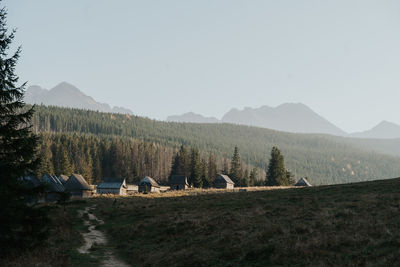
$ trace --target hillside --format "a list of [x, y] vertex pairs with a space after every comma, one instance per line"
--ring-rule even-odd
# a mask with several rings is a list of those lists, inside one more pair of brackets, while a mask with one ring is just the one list
[[253, 127], [228, 124], [201, 124], [162, 122], [140, 117], [120, 114], [112, 114], [54, 107], [38, 106], [34, 119], [34, 130], [45, 132], [62, 132], [89, 133], [97, 135], [133, 137], [140, 140], [159, 143], [168, 147], [177, 147], [183, 144], [197, 147], [204, 152], [214, 151], [218, 155], [231, 155], [234, 146], [238, 145], [242, 157], [245, 161], [265, 169], [272, 146], [278, 146], [283, 152], [288, 168], [299, 176], [308, 176], [311, 184], [330, 184], [371, 180], [398, 176], [400, 172], [400, 158], [388, 155], [380, 154], [367, 142], [359, 143], [357, 139], [342, 138], [326, 135], [294, 134]]
[[105, 112], [124, 113], [128, 114], [132, 114], [131, 110], [120, 107], [110, 107], [110, 105], [103, 103], [96, 102], [92, 97], [86, 95], [76, 87], [66, 82], [62, 82], [50, 90], [44, 89], [39, 86], [32, 86], [28, 87], [24, 99], [24, 101], [29, 104], [40, 104], [83, 109]]
[[400, 204], [400, 179], [321, 187], [265, 191], [194, 195], [184, 196], [165, 194], [118, 199], [117, 208], [111, 203], [115, 200], [105, 198], [93, 200], [92, 205], [96, 205], [95, 213], [106, 222], [98, 228], [107, 232], [113, 245], [119, 248], [120, 256], [128, 263], [134, 266], [329, 266], [392, 266], [397, 264], [400, 233]]

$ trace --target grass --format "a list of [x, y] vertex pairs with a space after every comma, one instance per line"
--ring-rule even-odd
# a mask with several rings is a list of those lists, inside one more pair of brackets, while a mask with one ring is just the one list
[[384, 266], [396, 264], [400, 251], [400, 179], [388, 180], [342, 185], [295, 189], [227, 193], [219, 194], [199, 191], [195, 194], [191, 192], [176, 192], [160, 194], [152, 194], [118, 198], [115, 206], [112, 199], [104, 198], [93, 199], [97, 204], [96, 214], [106, 222], [99, 228], [107, 232], [113, 245], [125, 260], [134, 266], [253, 266], [280, 265], [289, 266], [374, 265]]
[[[114, 198], [97, 197], [86, 201], [68, 203], [65, 213], [59, 206], [49, 206], [52, 222], [51, 238], [41, 247], [18, 256], [0, 260], [0, 266], [98, 266], [108, 252], [114, 252], [132, 266], [390, 266], [396, 265], [400, 256], [400, 178], [394, 179], [360, 183], [306, 188], [289, 188], [282, 190], [270, 190], [266, 187], [262, 190], [233, 192], [217, 190], [196, 190], [118, 197], [114, 204]], [[96, 228], [107, 233], [109, 244], [93, 246], [89, 255], [79, 254], [76, 249], [82, 245], [81, 233], [87, 231], [76, 211], [88, 206], [95, 206], [94, 214], [106, 223]]]

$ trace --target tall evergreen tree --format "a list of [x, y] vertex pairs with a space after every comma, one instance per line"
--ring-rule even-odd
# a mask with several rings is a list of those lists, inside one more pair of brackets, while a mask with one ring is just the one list
[[181, 145], [180, 149], [176, 154], [173, 160], [171, 172], [170, 176], [175, 175], [184, 175], [189, 178], [190, 172], [190, 159], [188, 154], [187, 147], [183, 145]]
[[209, 175], [208, 167], [208, 163], [205, 159], [201, 159], [201, 173], [202, 187], [208, 188], [212, 186], [211, 177]]
[[191, 152], [190, 157], [191, 160], [190, 169], [189, 184], [193, 185], [195, 187], [201, 188], [202, 186], [202, 179], [201, 174], [202, 176], [201, 164], [200, 153], [198, 149], [196, 148], [191, 148]]
[[237, 146], [235, 146], [234, 151], [231, 162], [231, 168], [229, 174], [230, 177], [235, 184], [242, 185], [242, 177], [243, 175], [241, 161], [239, 153], [239, 150]]
[[208, 177], [210, 181], [210, 186], [211, 186], [213, 182], [217, 175], [217, 167], [216, 158], [213, 152], [210, 152], [208, 160], [208, 167], [207, 165], [208, 173]]
[[36, 150], [38, 139], [31, 131], [30, 121], [34, 112], [33, 108], [27, 109], [23, 101], [24, 89], [25, 84], [18, 86], [18, 78], [14, 73], [15, 68], [20, 55], [20, 48], [10, 55], [8, 51], [13, 40], [15, 31], [9, 33], [6, 27], [6, 18], [7, 14], [4, 8], [0, 10], [0, 131], [0, 201], [2, 204], [0, 211], [1, 225], [0, 230], [0, 244], [3, 244], [0, 254], [4, 254], [13, 249], [22, 248], [40, 242], [44, 236], [43, 225], [46, 222], [44, 213], [39, 209], [26, 205], [24, 198], [28, 192], [23, 186], [20, 181], [20, 177], [34, 172], [38, 162], [35, 158]]
[[290, 182], [287, 178], [287, 173], [284, 162], [284, 158], [281, 154], [280, 150], [276, 147], [273, 147], [271, 151], [271, 155], [266, 176], [266, 185], [271, 186], [281, 186], [288, 185], [291, 183]]
[[61, 147], [60, 147], [58, 167], [58, 175], [63, 174], [69, 176], [72, 174], [73, 170], [69, 159], [68, 154], [65, 148]]

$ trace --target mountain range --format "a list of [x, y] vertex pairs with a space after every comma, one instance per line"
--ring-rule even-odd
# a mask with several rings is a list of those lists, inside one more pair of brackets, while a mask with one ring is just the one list
[[220, 120], [213, 117], [207, 117], [191, 112], [180, 115], [169, 116], [166, 121], [194, 123], [228, 123], [266, 128], [281, 131], [295, 133], [318, 133], [350, 137], [380, 139], [391, 139], [400, 138], [400, 125], [391, 122], [383, 121], [371, 129], [363, 132], [351, 133], [347, 133], [315, 112], [307, 106], [301, 103], [286, 103], [275, 107], [263, 106], [259, 108], [253, 108], [247, 107], [242, 110], [234, 108], [227, 112]]
[[[180, 115], [169, 116], [166, 121], [175, 122], [200, 123], [227, 123], [265, 128], [281, 131], [295, 133], [317, 133], [362, 138], [389, 139], [400, 138], [400, 125], [391, 122], [383, 121], [371, 129], [363, 132], [351, 133], [347, 133], [315, 112], [307, 106], [301, 103], [287, 103], [274, 107], [264, 106], [257, 108], [246, 107], [242, 110], [234, 108], [229, 111], [220, 119], [213, 117], [207, 117], [191, 112]], [[90, 110], [113, 113], [134, 114], [131, 110], [121, 107], [112, 107], [108, 104], [95, 101], [92, 97], [85, 94], [71, 83], [63, 82], [53, 88], [48, 90], [36, 85], [28, 88], [25, 94], [25, 102], [29, 104], [41, 104], [55, 106], [66, 107]]]
[[102, 103], [96, 101], [91, 97], [86, 95], [76, 87], [66, 82], [62, 82], [53, 88], [48, 90], [36, 85], [28, 87], [24, 97], [24, 101], [29, 104], [39, 104], [74, 108], [98, 111], [105, 112], [115, 113], [130, 114], [134, 113], [130, 110], [125, 108], [119, 107], [112, 107], [108, 104]]

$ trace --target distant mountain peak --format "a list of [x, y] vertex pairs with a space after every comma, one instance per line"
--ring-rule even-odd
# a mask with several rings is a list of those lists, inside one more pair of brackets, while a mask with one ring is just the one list
[[77, 87], [67, 82], [63, 81], [51, 89], [50, 90], [44, 89], [37, 85], [31, 86], [27, 89], [24, 99], [26, 103], [33, 104], [40, 104], [74, 108], [92, 110], [104, 112], [134, 114], [131, 110], [119, 107], [115, 107], [111, 108], [108, 104], [96, 102], [92, 97], [85, 94]]
[[198, 123], [218, 123], [219, 121], [217, 118], [213, 117], [205, 117], [199, 114], [197, 114], [193, 112], [188, 112], [181, 115], [175, 115], [169, 116], [167, 117], [167, 121], [176, 122]]
[[363, 132], [359, 132], [351, 134], [351, 136], [355, 137], [364, 138], [387, 139], [391, 139], [400, 138], [400, 125], [384, 120], [383, 120], [375, 126], [369, 130]]

